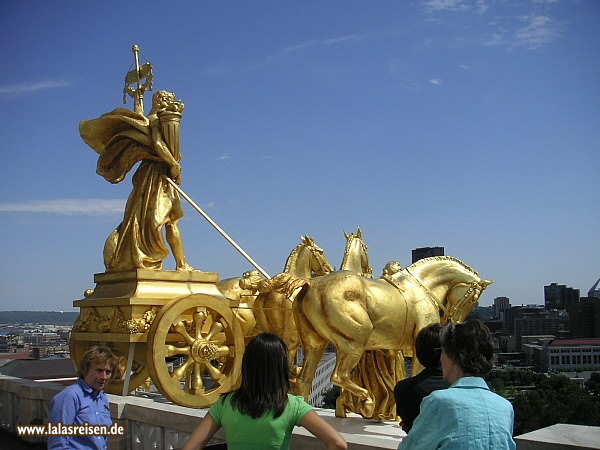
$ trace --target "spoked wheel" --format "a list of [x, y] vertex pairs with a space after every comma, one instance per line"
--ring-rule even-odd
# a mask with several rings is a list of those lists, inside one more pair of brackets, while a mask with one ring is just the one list
[[152, 380], [161, 393], [168, 399], [180, 405], [197, 408], [208, 407], [216, 401], [221, 393], [228, 392], [235, 388], [240, 376], [241, 362], [244, 349], [244, 341], [241, 329], [227, 301], [205, 294], [194, 294], [186, 297], [175, 299], [161, 309], [150, 329], [147, 341], [147, 361]]
[[[105, 386], [104, 391], [111, 394], [122, 395], [129, 347], [129, 342], [103, 342], [81, 341], [75, 339], [71, 336], [70, 347], [71, 358], [77, 371], [76, 362], [81, 361], [83, 355], [88, 348], [94, 344], [103, 344], [109, 346], [118, 358], [117, 367], [115, 368], [113, 376], [109, 383]], [[148, 379], [149, 375], [145, 360], [146, 354], [146, 345], [143, 341], [135, 345], [135, 348], [128, 390], [131, 391], [140, 386]]]

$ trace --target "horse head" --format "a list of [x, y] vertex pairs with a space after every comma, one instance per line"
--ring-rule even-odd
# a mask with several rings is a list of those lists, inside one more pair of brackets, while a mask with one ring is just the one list
[[442, 322], [461, 322], [466, 318], [473, 308], [484, 290], [493, 283], [493, 280], [484, 280], [477, 278], [470, 282], [458, 282], [449, 290], [447, 298], [447, 312], [442, 318]]
[[365, 277], [372, 278], [372, 269], [369, 263], [368, 254], [368, 248], [362, 239], [362, 232], [358, 226], [356, 234], [352, 233], [349, 236], [344, 230], [344, 235], [346, 239], [346, 244], [343, 258], [341, 266], [341, 270], [348, 270], [353, 271]]
[[324, 254], [324, 250], [316, 244], [313, 239], [306, 235], [301, 237], [302, 244], [304, 244], [311, 254], [309, 262], [310, 271], [315, 273], [318, 277], [333, 272], [333, 268], [328, 261]]

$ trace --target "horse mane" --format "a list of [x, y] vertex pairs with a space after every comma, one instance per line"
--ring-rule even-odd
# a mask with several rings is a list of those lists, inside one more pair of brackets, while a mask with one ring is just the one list
[[420, 266], [429, 262], [436, 261], [450, 261], [454, 262], [458, 264], [478, 277], [479, 276], [478, 272], [457, 258], [450, 256], [435, 256], [431, 257], [425, 258], [416, 262], [407, 267], [411, 269], [416, 268]]
[[351, 242], [354, 239], [359, 239], [362, 243], [362, 239], [359, 238], [356, 234], [352, 233], [351, 233], [346, 241], [344, 253], [340, 267], [342, 267], [347, 260], [349, 254]]
[[289, 270], [292, 262], [297, 255], [300, 249], [300, 247], [307, 245], [303, 243], [300, 243], [292, 250], [286, 261], [283, 271], [287, 273]]

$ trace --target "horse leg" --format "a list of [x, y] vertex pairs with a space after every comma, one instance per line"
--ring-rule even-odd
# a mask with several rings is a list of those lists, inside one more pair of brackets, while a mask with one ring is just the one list
[[291, 335], [291, 340], [287, 343], [288, 349], [289, 364], [291, 369], [292, 378], [294, 378], [290, 380], [295, 384], [300, 373], [301, 367], [296, 364], [296, 355], [298, 350], [300, 346], [300, 338], [294, 325], [295, 333], [292, 337]]
[[294, 307], [294, 317], [297, 328], [298, 334], [301, 340], [304, 354], [301, 371], [294, 390], [296, 394], [303, 396], [306, 401], [308, 401], [315, 373], [327, 343], [327, 341], [320, 336], [312, 326], [301, 309]]
[[[374, 403], [367, 390], [359, 386], [352, 381], [350, 377], [350, 373], [359, 362], [362, 354], [356, 351], [352, 351], [348, 345], [341, 348], [336, 346], [336, 365], [330, 379], [332, 383], [338, 386], [342, 389], [349, 391], [361, 400], [365, 402], [365, 411], [368, 415], [372, 415], [374, 408]], [[345, 417], [345, 411], [342, 403], [339, 400], [336, 404], [336, 417]]]
[[304, 357], [300, 373], [296, 387], [296, 391], [308, 402], [310, 393], [316, 370], [320, 361], [327, 343], [327, 342], [323, 340], [319, 342], [315, 339], [308, 339], [309, 343], [303, 343], [304, 353]]

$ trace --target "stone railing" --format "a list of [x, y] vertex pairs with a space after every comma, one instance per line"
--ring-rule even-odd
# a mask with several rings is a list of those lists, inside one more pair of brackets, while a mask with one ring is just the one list
[[[109, 450], [135, 450], [158, 449], [172, 450], [180, 448], [208, 410], [198, 410], [182, 407], [168, 402], [158, 395], [146, 394], [142, 396], [130, 396], [124, 397], [109, 395], [112, 418], [126, 429], [123, 436], [109, 438]], [[16, 425], [46, 424], [51, 399], [64, 387], [56, 384], [30, 381], [12, 377], [0, 376], [0, 429], [16, 433]], [[347, 440], [350, 449], [370, 450], [379, 449], [395, 449], [405, 434], [395, 421], [379, 422], [363, 419], [356, 415], [350, 415], [347, 419], [335, 418], [333, 410], [317, 409], [318, 414], [330, 423]], [[517, 450], [566, 449], [577, 449], [600, 448], [600, 427], [592, 427], [559, 424], [516, 437]], [[290, 447], [295, 450], [322, 448], [308, 431], [300, 427], [295, 427]], [[224, 438], [220, 429], [208, 448], [218, 449]], [[46, 439], [42, 437], [23, 437], [28, 442], [41, 442]]]
[[[109, 437], [109, 450], [135, 450], [158, 449], [173, 450], [181, 447], [207, 411], [192, 409], [173, 404], [158, 395], [146, 394], [142, 396], [126, 396], [109, 395], [112, 420], [125, 427], [125, 433], [122, 437]], [[42, 424], [47, 423], [50, 400], [65, 387], [51, 383], [37, 382], [0, 375], [0, 426], [3, 430], [16, 433], [16, 425]], [[317, 409], [318, 413], [343, 435], [352, 449], [370, 450], [379, 449], [396, 449], [399, 441], [405, 434], [396, 422], [379, 422], [364, 420], [355, 415], [344, 419], [334, 417], [333, 410]], [[319, 448], [315, 437], [302, 427], [295, 427], [291, 442], [291, 448], [301, 450]], [[222, 429], [217, 432], [211, 444], [217, 449], [220, 442], [225, 442]], [[28, 442], [41, 442], [46, 439], [42, 437], [22, 437]]]

